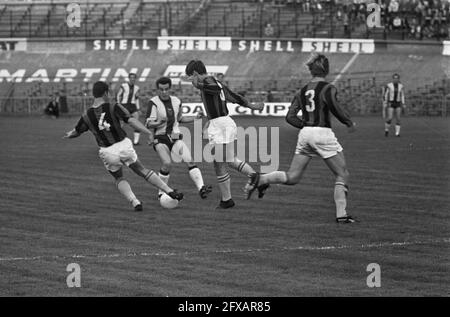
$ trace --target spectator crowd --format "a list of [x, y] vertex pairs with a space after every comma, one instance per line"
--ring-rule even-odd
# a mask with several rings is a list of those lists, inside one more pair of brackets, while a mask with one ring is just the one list
[[376, 3], [380, 5], [381, 23], [385, 30], [388, 37], [390, 33], [397, 31], [402, 31], [405, 39], [444, 39], [449, 37], [450, 31], [450, 0], [257, 0], [258, 2], [274, 5], [296, 5], [305, 13], [325, 12], [334, 11], [336, 20], [344, 26], [345, 33], [351, 38], [351, 30], [365, 23], [368, 15], [367, 4], [372, 3]]
[[373, 2], [380, 4], [381, 21], [382, 25], [385, 29], [387, 34], [394, 31], [403, 31], [406, 38], [419, 40], [424, 39], [443, 39], [448, 38], [449, 34], [450, 8], [450, 0], [388, 0], [366, 1], [361, 0], [345, 1], [337, 1], [338, 8], [336, 14], [338, 20], [342, 21], [345, 29], [349, 31], [349, 25], [356, 24], [366, 23], [367, 11], [367, 4]]

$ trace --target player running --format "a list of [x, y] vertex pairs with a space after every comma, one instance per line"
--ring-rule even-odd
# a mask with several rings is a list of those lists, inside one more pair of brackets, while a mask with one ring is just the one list
[[[162, 165], [158, 176], [168, 185], [172, 160], [172, 155], [179, 157], [185, 162], [188, 168], [190, 178], [194, 183], [198, 190], [201, 198], [205, 199], [212, 190], [213, 187], [205, 185], [203, 179], [201, 171], [193, 162], [190, 151], [186, 145], [182, 140], [183, 135], [179, 131], [179, 122], [185, 123], [189, 123], [202, 116], [200, 113], [197, 117], [186, 117], [182, 115], [181, 106], [182, 104], [179, 98], [170, 95], [170, 90], [172, 86], [172, 82], [170, 78], [166, 77], [161, 77], [156, 82], [158, 96], [151, 98], [149, 104], [146, 116], [146, 126], [150, 129], [155, 129], [155, 139], [153, 146], [155, 150], [160, 158]], [[164, 193], [160, 190], [157, 197], [160, 197]]]
[[228, 114], [227, 101], [255, 110], [262, 110], [265, 104], [251, 104], [243, 97], [231, 91], [228, 87], [212, 76], [207, 75], [206, 68], [203, 62], [199, 60], [192, 60], [187, 64], [185, 72], [194, 87], [200, 90], [203, 103], [209, 120], [205, 126], [208, 136], [210, 144], [214, 144], [215, 153], [223, 153], [223, 157], [218, 161], [214, 160], [214, 166], [219, 188], [221, 193], [221, 200], [217, 208], [222, 209], [232, 208], [235, 204], [232, 198], [230, 186], [230, 175], [228, 174], [227, 165], [239, 172], [249, 176], [255, 172], [249, 164], [236, 157], [234, 151], [234, 143], [237, 137], [237, 127], [234, 121]]
[[[251, 175], [250, 179], [244, 190], [248, 200], [256, 188], [262, 190], [268, 184], [278, 184], [293, 185], [298, 183], [312, 157], [318, 155], [323, 159], [335, 176], [335, 183], [334, 196], [336, 207], [336, 222], [341, 223], [351, 223], [356, 221], [346, 212], [349, 174], [347, 169], [342, 147], [338, 142], [331, 128], [330, 119], [330, 112], [342, 123], [349, 127], [349, 132], [353, 132], [355, 125], [349, 117], [341, 108], [336, 100], [337, 92], [335, 86], [327, 82], [325, 78], [329, 72], [329, 62], [325, 55], [314, 53], [306, 63], [313, 78], [294, 98], [286, 117], [287, 122], [293, 126], [300, 129], [295, 153], [290, 168], [287, 172], [277, 171], [263, 175], [258, 173]], [[302, 119], [296, 117], [300, 110], [302, 111]]]
[[142, 203], [135, 196], [129, 184], [123, 177], [122, 166], [126, 165], [138, 175], [142, 177], [148, 182], [167, 193], [172, 199], [183, 200], [183, 194], [176, 191], [167, 186], [153, 171], [147, 169], [141, 164], [133, 147], [131, 140], [127, 138], [124, 130], [122, 129], [120, 121], [123, 121], [135, 129], [143, 133], [148, 134], [150, 142], [154, 142], [152, 132], [145, 128], [141, 122], [131, 116], [129, 112], [119, 104], [110, 104], [108, 100], [109, 90], [108, 85], [104, 82], [99, 81], [94, 84], [93, 89], [94, 100], [93, 104], [82, 116], [79, 120], [75, 128], [65, 134], [64, 138], [75, 138], [89, 130], [93, 133], [100, 148], [99, 155], [107, 169], [115, 179], [118, 190], [132, 205], [135, 211], [143, 211]]
[[[140, 108], [139, 103], [139, 86], [135, 84], [136, 80], [136, 73], [129, 73], [129, 82], [126, 82], [121, 85], [119, 91], [117, 95], [117, 102], [124, 106], [130, 113], [134, 119], [139, 120], [139, 112]], [[138, 129], [137, 131], [135, 128], [134, 132], [133, 145], [139, 145], [140, 134]]]
[[385, 123], [385, 136], [388, 137], [391, 124], [394, 113], [395, 115], [396, 122], [395, 129], [395, 136], [398, 137], [400, 136], [400, 120], [402, 109], [405, 109], [405, 103], [404, 86], [399, 82], [400, 78], [399, 74], [393, 74], [393, 82], [387, 84], [385, 92], [385, 100], [388, 105], [387, 112], [387, 119]]

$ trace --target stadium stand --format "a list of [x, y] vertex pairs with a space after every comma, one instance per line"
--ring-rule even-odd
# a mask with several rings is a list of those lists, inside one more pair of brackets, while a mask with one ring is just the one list
[[[355, 114], [378, 114], [381, 109], [381, 88], [390, 80], [393, 73], [398, 72], [402, 74], [402, 79], [407, 89], [406, 93], [410, 114], [446, 115], [443, 106], [450, 95], [450, 81], [441, 65], [448, 57], [436, 55], [426, 56], [420, 61], [408, 54], [379, 53], [372, 55], [360, 55], [340, 80], [336, 84], [340, 92], [340, 99], [349, 111]], [[84, 81], [84, 75], [80, 74], [73, 79], [56, 82], [54, 78], [57, 69], [66, 68], [94, 68], [121, 67], [128, 56], [128, 51], [92, 51], [80, 53], [33, 54], [31, 60], [27, 52], [16, 52], [7, 56], [7, 65], [14, 66], [10, 69], [26, 69], [27, 71], [21, 82], [15, 84], [4, 79], [0, 83], [0, 93], [5, 107], [13, 102], [22, 103], [25, 107], [32, 99], [32, 107], [40, 107], [41, 103], [47, 102], [48, 96], [57, 93], [68, 98], [69, 108], [76, 112], [89, 102], [88, 97], [93, 83]], [[228, 65], [225, 80], [231, 88], [246, 95], [250, 100], [257, 101], [264, 100], [270, 90], [275, 102], [290, 102], [296, 91], [309, 76], [303, 64], [308, 57], [308, 53], [294, 54], [290, 53], [272, 54], [261, 53], [248, 55], [236, 52], [196, 52], [195, 56], [203, 60], [206, 65]], [[139, 83], [144, 95], [151, 96], [155, 95], [154, 80], [165, 73], [168, 65], [185, 65], [192, 57], [192, 52], [135, 51], [126, 69], [150, 67], [151, 71], [145, 82]], [[199, 102], [200, 98], [197, 91], [189, 85], [174, 84], [174, 92], [186, 102]], [[332, 69], [329, 77], [332, 81], [337, 74], [347, 63], [352, 55], [344, 54], [329, 54]], [[41, 67], [48, 71], [48, 82], [36, 81], [27, 82], [27, 78]], [[118, 89], [118, 83], [125, 78], [114, 80], [111, 75], [108, 79], [114, 92]], [[416, 80], [418, 71], [421, 75], [420, 81]]]
[[89, 37], [107, 36], [111, 37], [131, 35], [158, 36], [163, 29], [170, 35], [180, 35], [266, 37], [265, 29], [267, 25], [271, 25], [270, 37], [293, 38], [305, 36], [314, 37], [344, 37], [406, 39], [439, 39], [448, 38], [449, 32], [450, 10], [448, 2], [443, 0], [380, 0], [382, 23], [383, 28], [369, 29], [365, 23], [367, 8], [364, 0], [325, 0], [247, 1], [225, 0], [188, 0], [172, 1], [150, 0], [130, 1], [116, 0], [80, 2], [82, 13], [82, 28], [68, 28], [65, 23], [67, 3], [29, 3], [4, 5], [0, 6], [0, 37], [56, 37], [60, 36]]
[[[345, 1], [291, 0], [282, 1], [186, 0], [179, 1], [147, 0], [135, 1], [113, 0], [92, 0], [81, 2], [82, 20], [80, 28], [68, 28], [66, 22], [66, 2], [48, 3], [43, 2], [0, 5], [0, 38], [24, 37], [41, 41], [52, 37], [80, 39], [139, 37], [154, 38], [160, 34], [192, 36], [227, 36], [264, 39], [312, 37], [365, 38], [431, 40], [438, 40], [448, 37], [449, 6], [447, 1], [431, 0], [410, 1], [384, 0], [380, 1], [383, 28], [377, 31], [368, 29], [365, 22], [367, 7], [361, 0]], [[446, 57], [431, 54], [419, 61], [411, 53], [393, 54], [379, 52], [369, 56], [361, 55], [337, 84], [341, 92], [341, 99], [353, 113], [379, 113], [381, 88], [394, 72], [400, 72], [405, 83], [411, 112], [419, 114], [442, 114], [449, 92], [448, 74], [441, 69]], [[308, 74], [297, 71], [309, 54], [254, 54], [248, 55], [236, 52], [195, 53], [196, 57], [212, 65], [222, 64], [228, 66], [227, 79], [231, 87], [254, 100], [262, 100], [270, 90], [274, 101], [289, 101]], [[119, 67], [127, 58], [128, 52], [34, 53], [31, 57], [22, 51], [2, 55], [2, 66], [9, 66], [12, 73], [17, 69], [26, 69], [28, 76], [36, 70], [38, 65], [47, 69], [51, 78], [59, 68], [108, 67]], [[0, 96], [3, 106], [19, 98], [38, 100], [47, 99], [48, 95], [58, 92], [79, 104], [90, 91], [90, 83], [84, 82], [80, 76], [70, 81], [26, 82], [15, 83], [8, 80], [0, 80]], [[135, 51], [128, 67], [151, 67], [151, 74], [143, 86], [143, 92], [149, 96], [155, 93], [150, 84], [158, 76], [162, 75], [168, 65], [183, 65], [192, 58], [192, 53], [139, 52]], [[175, 85], [175, 92], [186, 101], [199, 101], [199, 95], [188, 85]], [[331, 78], [349, 61], [350, 55], [334, 53], [331, 57], [333, 68]], [[117, 89], [117, 82], [111, 81], [112, 89]], [[421, 80], [416, 79], [418, 70], [421, 74]]]

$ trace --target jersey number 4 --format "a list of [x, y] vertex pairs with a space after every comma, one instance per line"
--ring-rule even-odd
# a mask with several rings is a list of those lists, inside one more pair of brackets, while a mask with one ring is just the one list
[[98, 127], [100, 131], [103, 130], [109, 131], [111, 126], [105, 119], [105, 112], [103, 112], [100, 117], [98, 123]]
[[305, 96], [307, 97], [308, 101], [305, 107], [308, 112], [313, 112], [315, 109], [315, 99], [314, 101], [315, 94], [315, 90], [311, 89], [313, 90], [310, 90], [306, 91]]

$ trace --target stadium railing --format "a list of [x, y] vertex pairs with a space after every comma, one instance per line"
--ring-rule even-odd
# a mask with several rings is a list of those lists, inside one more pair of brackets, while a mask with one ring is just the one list
[[[447, 117], [450, 113], [450, 95], [445, 96], [437, 94], [436, 95], [418, 96], [413, 96], [407, 100], [406, 114], [412, 116], [436, 116]], [[44, 110], [50, 100], [48, 97], [16, 97], [14, 98], [0, 98], [0, 115], [44, 115]], [[349, 106], [344, 99], [341, 103], [354, 115], [379, 115], [381, 112], [381, 101], [379, 97], [369, 96], [364, 96], [353, 100], [352, 106]], [[91, 105], [92, 101], [92, 97], [82, 96], [64, 96], [64, 102], [60, 102], [60, 111], [62, 115], [79, 115]], [[195, 101], [200, 102], [200, 100]]]
[[[14, 98], [0, 98], [0, 114], [29, 115], [43, 115], [45, 108], [51, 100], [47, 97], [16, 97]], [[60, 104], [60, 110], [61, 114], [79, 115], [89, 107], [92, 101], [92, 98], [80, 96], [69, 96], [65, 98], [65, 104]]]

